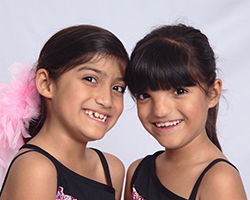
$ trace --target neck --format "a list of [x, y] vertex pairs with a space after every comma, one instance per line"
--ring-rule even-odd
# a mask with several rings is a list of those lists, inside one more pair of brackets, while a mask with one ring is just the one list
[[165, 149], [164, 158], [166, 160], [170, 163], [177, 164], [179, 164], [191, 162], [203, 162], [216, 154], [214, 153], [217, 152], [217, 149], [207, 136], [206, 134], [201, 134], [191, 142], [188, 144], [184, 146], [177, 149]]
[[87, 142], [85, 141], [79, 141], [74, 138], [70, 137], [70, 134], [66, 134], [61, 130], [55, 130], [55, 128], [49, 128], [46, 123], [44, 125], [38, 134], [32, 139], [28, 142], [36, 145], [42, 148], [48, 152], [61, 162], [63, 162], [66, 160], [83, 160], [85, 157]]

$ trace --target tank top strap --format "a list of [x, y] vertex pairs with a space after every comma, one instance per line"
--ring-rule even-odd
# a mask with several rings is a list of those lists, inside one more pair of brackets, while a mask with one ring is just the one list
[[153, 154], [148, 155], [143, 158], [138, 165], [135, 170], [132, 177], [130, 185], [130, 189], [131, 193], [133, 190], [133, 186], [136, 180], [139, 173], [140, 173], [141, 169], [145, 162], [149, 162], [149, 165], [150, 173], [153, 172], [151, 175], [154, 176], [155, 172], [155, 161], [156, 157], [164, 152], [164, 150], [159, 150], [161, 151], [158, 151]]
[[[97, 149], [93, 148], [90, 149], [92, 149], [97, 153], [100, 159], [104, 169], [105, 175], [107, 179], [109, 186], [113, 187], [110, 175], [110, 173], [107, 161], [105, 157], [101, 151]], [[21, 149], [24, 148], [30, 148], [36, 151], [37, 151], [42, 154], [49, 158], [57, 167], [55, 158], [45, 151], [39, 147], [35, 145], [29, 144], [25, 144], [25, 145], [21, 147]]]
[[233, 164], [226, 160], [221, 158], [220, 158], [213, 160], [204, 170], [199, 177], [196, 182], [189, 198], [189, 200], [195, 200], [198, 190], [199, 187], [202, 180], [202, 179], [208, 170], [211, 168], [217, 163], [222, 161], [227, 163], [234, 167], [237, 171], [238, 171], [236, 167]]
[[93, 149], [97, 153], [100, 159], [103, 166], [106, 178], [109, 186], [113, 187], [110, 174], [109, 167], [106, 159], [102, 152], [99, 150], [94, 148], [90, 148]]
[[[42, 154], [51, 160], [57, 169], [57, 165], [58, 161], [50, 154], [41, 148], [35, 145], [31, 144], [26, 144], [24, 145], [19, 149], [21, 149], [25, 148], [32, 149], [32, 150], [29, 151], [33, 151], [34, 151], [38, 152]], [[30, 152], [28, 151], [26, 151], [26, 152]]]
[[2, 187], [0, 191], [0, 197], [1, 195], [1, 194], [6, 182], [10, 169], [16, 159], [22, 155], [31, 151], [35, 151], [33, 150], [29, 150], [24, 152], [23, 152], [18, 155], [15, 157], [14, 158], [11, 162], [8, 168], [7, 172], [5, 176], [4, 181], [2, 185]]

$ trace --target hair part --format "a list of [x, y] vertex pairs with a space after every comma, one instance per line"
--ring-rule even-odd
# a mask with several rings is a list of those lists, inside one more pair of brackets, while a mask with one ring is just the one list
[[[134, 98], [136, 94], [145, 92], [149, 89], [153, 91], [175, 89], [197, 85], [203, 89], [206, 95], [210, 95], [209, 89], [212, 87], [216, 78], [216, 65], [214, 53], [210, 45], [207, 37], [199, 30], [192, 27], [181, 24], [176, 25], [166, 25], [155, 29], [137, 43], [131, 55], [131, 59], [126, 72], [126, 82], [131, 93]], [[221, 150], [216, 131], [216, 125], [218, 110], [218, 104], [214, 107], [209, 109], [206, 124], [206, 129], [209, 139]]]

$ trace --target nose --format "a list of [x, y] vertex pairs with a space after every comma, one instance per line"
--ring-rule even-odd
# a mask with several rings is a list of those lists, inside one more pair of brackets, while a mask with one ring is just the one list
[[113, 105], [112, 92], [110, 88], [106, 87], [101, 87], [101, 89], [97, 92], [95, 100], [97, 104], [98, 104], [106, 108], [111, 108]]
[[171, 113], [172, 111], [172, 104], [170, 99], [165, 95], [159, 95], [159, 98], [156, 98], [153, 104], [153, 112], [156, 117], [161, 118], [165, 117]]

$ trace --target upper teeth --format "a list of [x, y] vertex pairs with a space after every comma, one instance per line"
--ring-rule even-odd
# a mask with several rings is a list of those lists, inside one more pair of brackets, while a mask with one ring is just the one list
[[90, 110], [84, 110], [84, 112], [92, 118], [95, 118], [96, 120], [104, 122], [107, 118], [108, 117], [104, 115], [97, 112], [94, 112]]
[[177, 120], [175, 121], [168, 122], [162, 123], [164, 122], [158, 123], [156, 123], [156, 126], [160, 128], [161, 127], [167, 127], [179, 124], [181, 121], [182, 120]]

